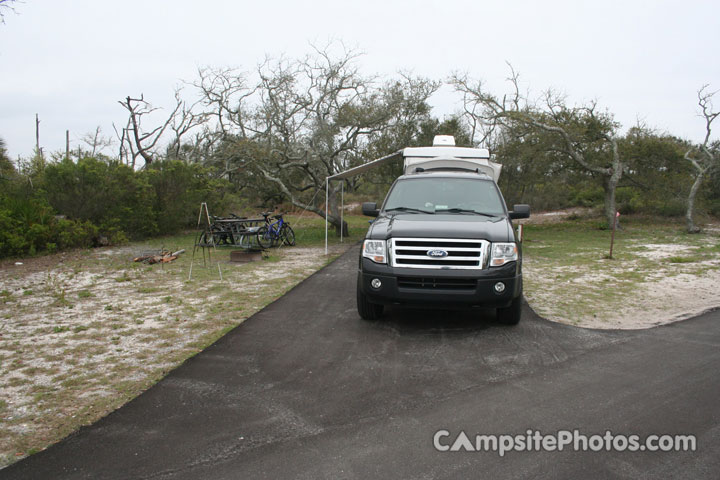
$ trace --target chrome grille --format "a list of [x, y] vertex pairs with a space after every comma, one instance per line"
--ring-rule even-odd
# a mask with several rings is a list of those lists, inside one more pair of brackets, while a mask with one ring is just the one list
[[[393, 267], [443, 269], [481, 269], [486, 267], [489, 250], [489, 242], [485, 240], [467, 239], [415, 238], [392, 238], [390, 242], [390, 256]], [[434, 250], [439, 250], [446, 253], [446, 255], [434, 257], [427, 253]]]

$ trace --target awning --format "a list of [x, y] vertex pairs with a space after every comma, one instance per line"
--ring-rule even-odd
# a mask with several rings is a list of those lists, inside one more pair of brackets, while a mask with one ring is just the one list
[[[328, 223], [327, 216], [329, 212], [329, 199], [328, 195], [329, 189], [329, 182], [332, 180], [340, 180], [352, 177], [365, 172], [394, 160], [398, 160], [403, 158], [403, 150], [399, 150], [391, 154], [352, 168], [336, 174], [326, 177], [326, 205], [325, 210], [326, 214], [325, 223], [325, 254], [328, 255]], [[344, 187], [341, 193], [341, 225], [343, 221], [344, 205]], [[343, 238], [342, 227], [341, 229], [341, 243]]]
[[363, 164], [333, 175], [328, 177], [329, 180], [336, 180], [348, 178], [367, 171], [390, 161], [403, 158], [403, 150], [398, 151], [386, 156]]

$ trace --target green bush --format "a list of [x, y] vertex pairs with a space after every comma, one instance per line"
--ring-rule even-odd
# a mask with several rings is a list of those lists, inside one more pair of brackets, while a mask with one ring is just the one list
[[604, 191], [602, 187], [596, 186], [590, 186], [577, 191], [571, 201], [574, 206], [589, 207], [593, 207], [603, 205], [604, 201]]
[[720, 199], [714, 199], [708, 202], [708, 210], [710, 214], [716, 217], [720, 217]]
[[647, 200], [641, 191], [633, 188], [625, 187], [616, 189], [616, 199], [617, 209], [621, 214], [626, 215], [636, 213], [647, 210]]
[[128, 166], [115, 162], [107, 162], [93, 158], [82, 158], [76, 163], [66, 159], [46, 167], [44, 179], [44, 190], [51, 206], [58, 212], [72, 219], [90, 222], [99, 227], [99, 233], [108, 237], [120, 232], [138, 238], [154, 235], [158, 233], [153, 214], [153, 191], [142, 172], [135, 172]]
[[51, 232], [49, 226], [35, 223], [31, 225], [27, 228], [26, 237], [29, 241], [32, 248], [36, 251], [42, 251], [51, 239]]
[[54, 225], [54, 237], [60, 249], [65, 249], [73, 247], [91, 247], [98, 235], [98, 228], [89, 221], [73, 221], [65, 219], [58, 219]]
[[227, 182], [213, 179], [208, 170], [200, 165], [186, 163], [176, 160], [158, 161], [140, 171], [134, 171], [125, 165], [91, 158], [84, 158], [75, 163], [66, 159], [48, 166], [45, 171], [44, 188], [49, 202], [56, 211], [73, 219], [90, 222], [99, 228], [97, 234], [106, 236], [113, 242], [144, 238], [160, 234], [170, 234], [195, 225], [198, 206], [202, 202], [207, 202], [213, 211], [222, 211], [221, 204]]
[[657, 213], [663, 216], [674, 217], [682, 216], [686, 214], [687, 205], [686, 200], [677, 198], [669, 198], [664, 202], [657, 206]]
[[9, 210], [0, 208], [0, 257], [16, 256], [21, 255], [27, 251], [29, 246], [29, 242], [22, 231], [22, 225], [20, 221], [15, 218]]
[[17, 257], [27, 255], [34, 255], [41, 252], [54, 252], [60, 249], [91, 246], [98, 234], [97, 227], [88, 221], [76, 221], [58, 218], [47, 213], [52, 211], [49, 206], [40, 199], [31, 199], [19, 197], [13, 198], [6, 196], [0, 196], [0, 257]]

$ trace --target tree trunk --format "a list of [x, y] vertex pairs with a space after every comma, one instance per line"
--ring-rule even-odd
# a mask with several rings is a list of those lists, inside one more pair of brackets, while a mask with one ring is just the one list
[[693, 218], [694, 214], [694, 208], [695, 198], [698, 191], [702, 183], [705, 171], [699, 169], [691, 189], [688, 198], [687, 204], [686, 217], [687, 229], [688, 233], [698, 233], [700, 230], [700, 228], [694, 224]]
[[[286, 185], [278, 178], [274, 176], [264, 169], [260, 168], [261, 172], [266, 179], [276, 184], [291, 203], [295, 206], [312, 212], [326, 219], [335, 229], [339, 237], [341, 225], [339, 211], [336, 206], [333, 211], [332, 205], [327, 213], [323, 208], [319, 208], [312, 205], [306, 204], [298, 199]], [[332, 185], [328, 197], [329, 204], [331, 201], [337, 206], [337, 200], [333, 194]], [[342, 225], [344, 236], [348, 233], [347, 223], [343, 220]], [[321, 191], [325, 189], [317, 188]]]
[[341, 236], [341, 227], [343, 237], [347, 237], [349, 233], [347, 223], [343, 218], [342, 225], [340, 221], [341, 217], [340, 210], [341, 206], [338, 201], [340, 183], [331, 184], [328, 196], [330, 216], [327, 219], [333, 218], [337, 221], [330, 222], [335, 228], [336, 236]]
[[[345, 238], [349, 237], [348, 223], [343, 219], [342, 224], [342, 229], [343, 233], [342, 234], [343, 238]], [[336, 236], [340, 237], [340, 226], [338, 221], [338, 224], [334, 225], [335, 226], [335, 230]]]
[[[603, 185], [605, 192], [604, 211], [608, 224], [608, 228], [612, 230], [617, 210], [616, 201], [616, 189], [621, 177], [614, 172], [604, 180]], [[619, 220], [615, 227], [620, 228]]]
[[[291, 199], [290, 202], [295, 206], [309, 211], [314, 213], [323, 218], [326, 218], [329, 224], [334, 227], [336, 232], [339, 237], [340, 234], [340, 216], [333, 214], [332, 210], [326, 214], [325, 210], [317, 207], [300, 202], [295, 199]], [[344, 230], [343, 236], [348, 236], [348, 226], [347, 222], [343, 220], [343, 224]]]

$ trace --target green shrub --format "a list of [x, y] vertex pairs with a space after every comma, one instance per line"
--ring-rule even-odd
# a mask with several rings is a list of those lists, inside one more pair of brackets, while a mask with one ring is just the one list
[[82, 158], [75, 163], [67, 159], [47, 167], [45, 171], [44, 189], [50, 204], [58, 212], [72, 219], [90, 222], [99, 227], [99, 234], [109, 237], [116, 236], [118, 232], [138, 238], [157, 234], [152, 208], [154, 199], [152, 189], [141, 172], [135, 172], [128, 166], [115, 162], [108, 162], [92, 158]]
[[604, 191], [602, 187], [596, 186], [588, 187], [577, 191], [571, 201], [574, 206], [593, 207], [603, 205], [604, 201]]
[[664, 202], [657, 207], [657, 213], [663, 216], [674, 217], [686, 215], [685, 214], [687, 207], [686, 200], [677, 198], [669, 198]]
[[716, 199], [713, 199], [709, 201], [707, 206], [708, 208], [708, 212], [712, 215], [716, 217], [720, 217], [720, 198]]
[[29, 241], [34, 248], [38, 251], [43, 250], [51, 238], [51, 232], [49, 226], [35, 223], [29, 226], [26, 234]]
[[98, 228], [89, 221], [76, 221], [64, 219], [60, 219], [54, 225], [57, 241], [60, 248], [64, 249], [72, 247], [89, 247], [93, 245], [94, 240], [98, 235]]
[[29, 246], [29, 242], [22, 232], [22, 223], [12, 216], [12, 212], [6, 209], [0, 209], [0, 257], [16, 256], [21, 255], [26, 252]]
[[197, 164], [187, 164], [177, 160], [167, 160], [154, 163], [141, 174], [154, 191], [153, 213], [157, 231], [162, 234], [174, 233], [186, 228], [196, 226], [198, 208], [201, 202], [207, 202], [212, 213], [218, 214], [224, 210], [222, 200], [224, 191], [229, 188], [228, 181], [213, 179], [207, 168]]

